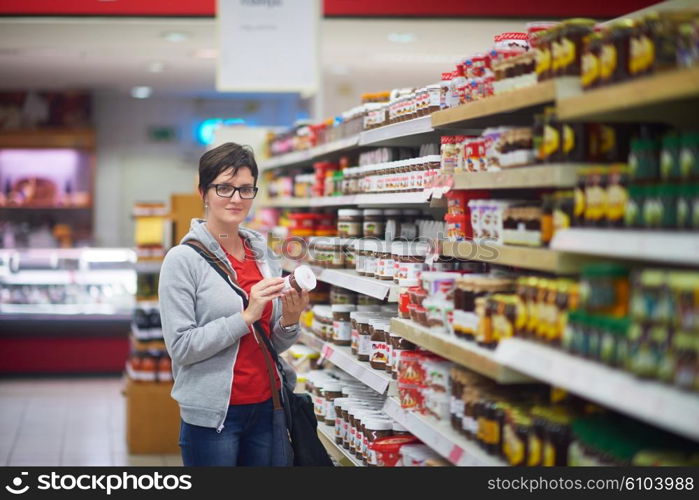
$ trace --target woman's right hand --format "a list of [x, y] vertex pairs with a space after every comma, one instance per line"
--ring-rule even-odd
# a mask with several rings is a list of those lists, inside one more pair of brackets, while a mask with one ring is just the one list
[[242, 313], [243, 318], [248, 325], [252, 325], [253, 323], [261, 318], [264, 308], [269, 301], [281, 296], [284, 285], [284, 278], [268, 278], [260, 281], [251, 287], [250, 293], [248, 299], [248, 306]]

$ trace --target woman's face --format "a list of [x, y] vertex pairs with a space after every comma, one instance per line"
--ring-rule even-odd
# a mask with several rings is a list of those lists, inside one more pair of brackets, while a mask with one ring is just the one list
[[240, 167], [234, 175], [231, 175], [234, 169], [229, 169], [222, 172], [203, 195], [204, 201], [208, 206], [208, 213], [207, 218], [215, 221], [223, 225], [231, 225], [238, 226], [245, 220], [253, 203], [253, 199], [241, 199], [239, 191], [236, 191], [231, 198], [222, 197], [216, 194], [215, 184], [226, 184], [236, 187], [255, 187], [255, 180], [249, 167]]

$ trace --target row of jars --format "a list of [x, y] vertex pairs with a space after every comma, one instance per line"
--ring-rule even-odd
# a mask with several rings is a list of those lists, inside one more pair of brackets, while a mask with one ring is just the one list
[[423, 242], [385, 241], [369, 239], [359, 239], [314, 237], [309, 239], [310, 263], [324, 268], [341, 269], [355, 269], [358, 275], [393, 282], [398, 285], [401, 280], [416, 280], [425, 268], [425, 259], [430, 244]]
[[362, 461], [364, 465], [379, 466], [376, 454], [371, 448], [371, 444], [378, 439], [392, 436], [411, 435], [407, 429], [393, 420], [382, 410], [385, 398], [357, 381], [346, 378], [339, 378], [322, 371], [312, 371], [307, 374], [306, 389], [313, 399], [315, 415], [318, 421], [334, 428], [335, 443], [344, 448]]
[[365, 105], [366, 113], [364, 119], [364, 129], [367, 130], [428, 115], [440, 109], [440, 84], [433, 84], [410, 93], [398, 94], [390, 101], [377, 103], [368, 103]]
[[373, 369], [384, 371], [397, 380], [398, 366], [402, 352], [415, 349], [415, 345], [409, 342], [400, 336], [390, 331], [390, 319], [396, 316], [395, 306], [391, 306], [394, 310], [383, 310], [378, 306], [357, 306], [349, 304], [337, 304], [332, 306], [322, 305], [313, 306], [312, 332], [321, 339], [339, 346], [349, 347], [352, 354], [359, 361], [369, 363]]
[[345, 195], [368, 193], [402, 192], [419, 191], [431, 186], [431, 182], [440, 167], [441, 155], [427, 155], [419, 157], [393, 161], [377, 164], [357, 166], [344, 169], [343, 174], [342, 190]]

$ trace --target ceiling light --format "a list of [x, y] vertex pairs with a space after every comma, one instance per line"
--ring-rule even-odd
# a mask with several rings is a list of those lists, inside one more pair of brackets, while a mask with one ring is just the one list
[[144, 99], [149, 98], [152, 94], [152, 88], [147, 86], [136, 86], [131, 89], [131, 96], [138, 99]]
[[205, 48], [203, 49], [199, 49], [193, 52], [193, 56], [197, 58], [204, 59], [216, 59], [218, 56], [218, 50], [213, 48]]
[[153, 61], [148, 64], [148, 71], [152, 73], [160, 73], [164, 71], [165, 65], [163, 62], [159, 61]]
[[388, 40], [394, 43], [410, 43], [416, 40], [416, 36], [412, 33], [397, 33], [389, 33], [387, 37]]
[[185, 32], [173, 31], [164, 32], [161, 36], [168, 41], [173, 43], [177, 43], [182, 42], [190, 38], [189, 34]]

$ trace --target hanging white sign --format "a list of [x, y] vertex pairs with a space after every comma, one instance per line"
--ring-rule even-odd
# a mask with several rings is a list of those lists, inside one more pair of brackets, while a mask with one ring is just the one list
[[217, 90], [241, 92], [301, 92], [307, 94], [313, 93], [318, 89], [319, 71], [319, 33], [320, 5], [319, 0], [217, 0], [217, 23], [219, 46], [217, 73]]

